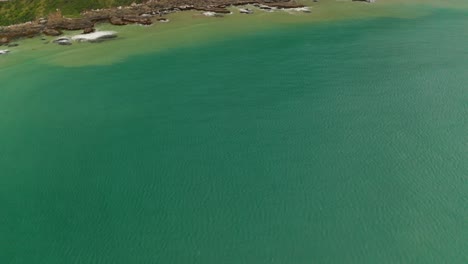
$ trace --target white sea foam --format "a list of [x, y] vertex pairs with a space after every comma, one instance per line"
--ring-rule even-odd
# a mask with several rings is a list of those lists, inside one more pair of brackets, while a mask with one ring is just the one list
[[216, 15], [216, 13], [214, 12], [207, 11], [209, 12], [203, 12], [202, 14], [206, 16], [212, 17]]
[[82, 34], [76, 35], [72, 37], [72, 40], [77, 41], [90, 41], [88, 42], [98, 41], [106, 39], [115, 38], [117, 34], [117, 32], [113, 31], [100, 31], [96, 32], [87, 34]]

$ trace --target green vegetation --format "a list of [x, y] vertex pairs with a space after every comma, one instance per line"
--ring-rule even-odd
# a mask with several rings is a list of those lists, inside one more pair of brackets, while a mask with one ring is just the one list
[[40, 17], [46, 16], [57, 9], [60, 9], [64, 15], [73, 16], [78, 15], [81, 11], [89, 9], [102, 8], [123, 5], [128, 5], [134, 2], [144, 2], [141, 0], [11, 0], [4, 2], [0, 1], [0, 26], [2, 26], [19, 23], [30, 21]]

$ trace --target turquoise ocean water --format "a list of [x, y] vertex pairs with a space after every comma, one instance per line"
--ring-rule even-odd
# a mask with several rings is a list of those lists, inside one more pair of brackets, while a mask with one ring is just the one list
[[132, 57], [114, 65], [68, 68], [43, 64], [40, 59], [0, 69], [0, 263], [153, 263], [254, 264], [273, 263], [296, 264], [329, 263], [468, 263], [467, 193], [468, 157], [468, 13], [439, 10], [428, 16], [409, 19], [386, 18], [296, 25], [249, 33], [242, 36], [190, 47]]

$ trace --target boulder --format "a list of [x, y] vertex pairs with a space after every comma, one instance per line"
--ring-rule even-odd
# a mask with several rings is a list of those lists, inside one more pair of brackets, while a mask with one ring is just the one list
[[125, 22], [134, 23], [135, 23], [143, 25], [151, 25], [153, 23], [151, 19], [137, 16], [126, 16], [121, 19]]
[[95, 32], [95, 28], [86, 28], [83, 30], [83, 34], [87, 34]]
[[43, 30], [43, 33], [48, 36], [58, 36], [62, 34], [63, 32], [60, 30], [52, 28], [47, 28]]
[[6, 44], [9, 43], [9, 39], [6, 37], [0, 37], [0, 45]]
[[67, 37], [62, 37], [60, 38], [59, 38], [53, 41], [53, 43], [55, 43], [59, 45], [66, 45], [64, 46], [72, 45], [71, 39]]
[[120, 26], [129, 24], [129, 23], [122, 20], [121, 18], [117, 17], [111, 17], [109, 20], [109, 21], [112, 25], [116, 25]]
[[93, 28], [95, 24], [91, 21], [87, 19], [79, 18], [72, 19], [66, 18], [62, 18], [64, 19], [57, 19], [49, 20], [46, 27], [50, 28], [66, 30], [81, 30], [87, 28]]

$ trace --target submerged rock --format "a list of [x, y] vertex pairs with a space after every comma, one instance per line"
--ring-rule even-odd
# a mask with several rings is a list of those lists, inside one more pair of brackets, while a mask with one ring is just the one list
[[60, 38], [59, 38], [53, 41], [53, 43], [55, 43], [59, 45], [63, 45], [65, 46], [72, 45], [71, 39], [68, 37], [62, 37]]

